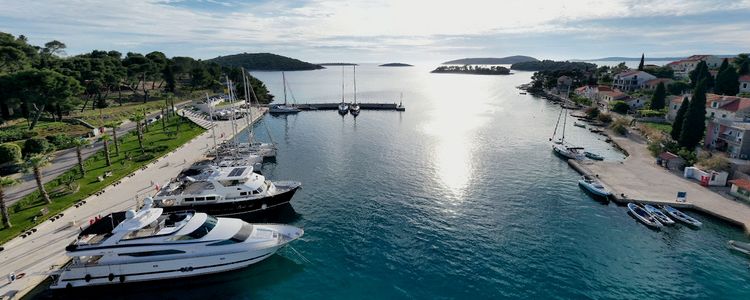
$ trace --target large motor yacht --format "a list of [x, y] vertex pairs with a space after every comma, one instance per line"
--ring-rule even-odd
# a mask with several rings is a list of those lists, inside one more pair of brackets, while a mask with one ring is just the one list
[[151, 208], [151, 199], [145, 199], [143, 208], [137, 211], [116, 212], [103, 217], [81, 232], [73, 243], [66, 247], [66, 254], [73, 258], [53, 276], [52, 289], [92, 286], [168, 279], [195, 276], [227, 271], [248, 266], [269, 257], [282, 247], [303, 235], [303, 230], [293, 226], [283, 225], [250, 224], [238, 219], [213, 217], [204, 213], [184, 212], [164, 214], [162, 208]]
[[288, 203], [296, 192], [301, 186], [301, 182], [289, 181], [274, 181], [266, 180], [264, 176], [253, 172], [253, 166], [234, 166], [224, 167], [213, 164], [206, 164], [202, 165], [194, 165], [184, 171], [176, 178], [163, 186], [154, 197], [156, 206], [163, 208], [167, 211], [194, 210], [218, 216], [236, 215], [262, 211]]

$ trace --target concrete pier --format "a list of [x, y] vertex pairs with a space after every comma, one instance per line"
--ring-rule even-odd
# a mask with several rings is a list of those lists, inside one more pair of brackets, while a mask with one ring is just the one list
[[[405, 111], [405, 107], [401, 105], [394, 103], [358, 103], [361, 110], [386, 110], [401, 111]], [[318, 103], [298, 104], [295, 106], [301, 110], [337, 110], [340, 102], [334, 103]], [[351, 103], [347, 103], [347, 105], [351, 105]]]
[[[609, 134], [612, 141], [629, 154], [623, 162], [600, 161], [581, 161], [569, 160], [568, 164], [579, 173], [598, 177], [602, 184], [613, 193], [613, 201], [623, 204], [629, 202], [649, 204], [664, 204], [684, 208], [693, 209], [738, 225], [744, 229], [746, 233], [750, 234], [750, 206], [723, 196], [700, 185], [695, 181], [686, 179], [671, 172], [656, 164], [654, 159], [646, 148], [646, 142], [637, 137], [631, 138]], [[677, 202], [677, 192], [687, 192], [686, 202]]]
[[[40, 283], [69, 259], [64, 253], [64, 248], [71, 243], [82, 227], [87, 226], [90, 220], [97, 216], [103, 216], [111, 212], [134, 209], [139, 201], [155, 193], [155, 187], [152, 183], [163, 184], [193, 162], [202, 158], [213, 144], [212, 130], [209, 130], [136, 172], [130, 177], [123, 178], [120, 184], [106, 187], [102, 195], [88, 197], [85, 204], [79, 207], [72, 207], [64, 211], [64, 216], [56, 221], [46, 221], [35, 228], [37, 232], [26, 238], [17, 237], [3, 245], [4, 249], [0, 254], [0, 299], [19, 299]], [[218, 121], [215, 128], [217, 136], [223, 136], [225, 141], [233, 136], [232, 124], [227, 121]], [[9, 283], [7, 275], [12, 272], [25, 275], [21, 278]], [[260, 119], [268, 109], [261, 107], [261, 112], [254, 115], [254, 122]], [[241, 120], [236, 123], [239, 130], [244, 128], [247, 122]]]

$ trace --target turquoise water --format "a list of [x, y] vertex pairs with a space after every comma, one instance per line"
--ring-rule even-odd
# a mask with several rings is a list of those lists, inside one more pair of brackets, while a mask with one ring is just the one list
[[[520, 95], [514, 86], [528, 82], [531, 73], [519, 72], [509, 76], [482, 76], [428, 73], [431, 66], [408, 68], [387, 68], [365, 65], [357, 69], [360, 101], [398, 102], [401, 91], [407, 112], [363, 111], [355, 120], [350, 114], [343, 118], [333, 111], [304, 112], [290, 117], [267, 117], [255, 127], [259, 139], [267, 140], [266, 127], [280, 147], [277, 162], [264, 167], [263, 173], [271, 179], [303, 181], [304, 188], [295, 196], [291, 207], [269, 221], [285, 221], [306, 229], [303, 239], [264, 262], [239, 271], [200, 278], [104, 290], [110, 299], [488, 299], [511, 298], [542, 299], [707, 299], [750, 299], [750, 271], [747, 258], [730, 253], [724, 246], [728, 239], [746, 239], [738, 228], [698, 215], [706, 226], [698, 232], [679, 225], [659, 232], [647, 229], [626, 214], [626, 208], [595, 202], [576, 186], [577, 174], [551, 152], [549, 141], [560, 108], [527, 95]], [[335, 102], [340, 100], [341, 68], [286, 74], [297, 102]], [[623, 158], [599, 137], [577, 127], [568, 127], [568, 139], [614, 160]], [[276, 95], [282, 95], [280, 73], [255, 73]]]

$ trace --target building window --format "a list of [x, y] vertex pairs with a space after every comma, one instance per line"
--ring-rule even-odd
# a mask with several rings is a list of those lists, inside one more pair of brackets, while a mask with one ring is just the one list
[[711, 115], [709, 116], [714, 117], [715, 116], [715, 112], [711, 112]]
[[726, 114], [722, 114], [722, 118], [726, 118]]
[[718, 102], [712, 102], [712, 106], [713, 108], [717, 108], [718, 106]]

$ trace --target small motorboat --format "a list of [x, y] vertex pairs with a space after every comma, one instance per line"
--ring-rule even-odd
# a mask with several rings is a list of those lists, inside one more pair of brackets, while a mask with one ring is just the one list
[[660, 210], [652, 205], [646, 204], [643, 206], [645, 210], [652, 214], [658, 221], [664, 225], [669, 226], [673, 225], [676, 223]]
[[588, 158], [594, 160], [600, 161], [604, 160], [604, 157], [595, 153], [592, 152], [584, 151], [584, 155]]
[[638, 220], [642, 223], [649, 227], [656, 229], [659, 229], [664, 226], [650, 213], [640, 206], [634, 203], [628, 203], [627, 207], [632, 215]]
[[730, 249], [744, 254], [746, 255], [750, 255], [750, 243], [736, 241], [734, 240], [730, 240], [727, 244]]
[[520, 92], [521, 95], [527, 95], [527, 92]]
[[611, 192], [606, 189], [598, 180], [589, 176], [584, 175], [578, 182], [580, 186], [584, 188], [588, 191], [595, 195], [607, 198], [611, 195]]
[[575, 121], [573, 125], [577, 127], [584, 128], [586, 128], [586, 124], [576, 122]]
[[666, 213], [670, 216], [676, 220], [684, 223], [691, 226], [696, 227], [701, 227], [702, 223], [699, 221], [680, 211], [668, 205], [664, 205], [663, 208]]
[[584, 156], [582, 152], [583, 148], [579, 147], [565, 146], [563, 143], [559, 144], [555, 143], [552, 147], [554, 152], [560, 156], [566, 159], [571, 159], [580, 160], [584, 158]]

